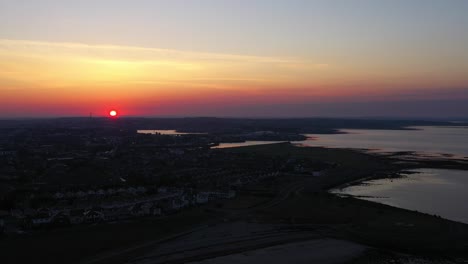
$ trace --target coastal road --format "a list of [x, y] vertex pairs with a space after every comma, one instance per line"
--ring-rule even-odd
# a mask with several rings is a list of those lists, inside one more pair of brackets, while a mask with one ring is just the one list
[[221, 224], [189, 234], [172, 241], [161, 244], [155, 247], [148, 253], [130, 260], [126, 263], [137, 264], [184, 263], [198, 261], [264, 248], [283, 244], [318, 239], [322, 237], [312, 229], [304, 230], [298, 229], [296, 230], [277, 225], [261, 224], [242, 222], [230, 222]]

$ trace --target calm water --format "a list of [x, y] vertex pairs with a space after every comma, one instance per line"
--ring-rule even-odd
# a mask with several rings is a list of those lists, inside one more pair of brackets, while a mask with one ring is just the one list
[[[360, 198], [411, 210], [416, 210], [426, 213], [439, 215], [448, 219], [468, 223], [468, 196], [468, 171], [431, 169], [420, 169], [417, 174], [411, 174], [404, 178], [398, 179], [383, 179], [366, 182], [362, 185], [349, 187], [342, 190], [334, 190], [331, 192], [360, 196]], [[413, 151], [430, 156], [441, 156], [452, 155], [458, 158], [468, 158], [468, 127], [431, 127], [413, 127], [418, 130], [342, 130], [345, 134], [317, 135], [306, 135], [311, 138], [305, 141], [293, 142], [307, 146], [318, 146], [340, 148], [348, 148], [369, 149], [376, 152]], [[241, 143], [222, 143], [218, 148], [245, 146], [272, 143], [276, 142], [249, 141]]]
[[178, 132], [175, 130], [137, 130], [137, 133], [146, 134], [154, 134], [171, 135], [178, 135], [195, 134], [202, 134], [200, 133], [190, 133]]
[[[364, 199], [412, 210], [416, 210], [431, 214], [436, 214], [448, 219], [468, 223], [468, 203], [463, 202], [468, 199], [468, 171], [452, 170], [420, 169], [418, 174], [410, 174], [407, 178], [395, 179], [383, 179], [366, 182], [362, 185], [349, 187], [343, 190], [333, 190], [335, 192], [359, 196]], [[422, 154], [431, 156], [452, 155], [458, 158], [468, 158], [468, 127], [413, 127], [419, 130], [342, 130], [348, 134], [328, 135], [306, 135], [314, 138], [298, 143], [308, 146], [318, 146], [344, 148], [351, 148], [370, 149], [377, 152], [408, 151], [415, 151]]]
[[318, 135], [308, 134], [307, 136], [312, 138], [305, 141], [295, 142], [308, 146], [318, 146], [342, 148], [349, 148], [372, 149], [375, 151], [414, 151], [433, 155], [450, 154], [460, 157], [468, 158], [468, 127], [413, 127], [419, 130], [364, 130], [350, 129], [342, 130], [345, 134]]
[[[418, 130], [379, 130], [357, 129], [345, 129], [341, 131], [347, 134], [306, 134], [311, 138], [304, 141], [292, 142], [306, 146], [317, 146], [339, 148], [346, 148], [369, 149], [376, 152], [413, 151], [433, 156], [452, 155], [458, 158], [468, 158], [468, 127], [436, 127], [429, 126], [425, 127], [411, 127]], [[240, 143], [222, 143], [215, 148], [224, 148], [276, 143], [283, 141], [247, 141]]]
[[[364, 182], [362, 185], [352, 186], [339, 190], [332, 190], [333, 193], [354, 195], [364, 199], [411, 210], [416, 210], [426, 213], [439, 215], [448, 219], [468, 223], [468, 196], [468, 171], [433, 169], [419, 169], [416, 174], [410, 174], [403, 178], [397, 179], [381, 179]], [[305, 141], [293, 142], [307, 146], [318, 146], [340, 148], [349, 148], [368, 149], [379, 152], [406, 151], [413, 151], [432, 156], [449, 154], [459, 158], [468, 158], [468, 127], [431, 127], [413, 127], [418, 130], [362, 130], [352, 129], [341, 130], [347, 134], [315, 135], [309, 134], [310, 139]], [[277, 143], [282, 141], [248, 141], [239, 143], [223, 143], [214, 148], [225, 148]], [[188, 134], [177, 132], [173, 130], [138, 130], [139, 133], [174, 135]]]
[[468, 182], [468, 171], [435, 169], [418, 169], [416, 174], [410, 174], [403, 178], [395, 179], [383, 179], [367, 181], [360, 185], [352, 186], [341, 189], [332, 190], [331, 192], [341, 194], [347, 194], [355, 196], [360, 196], [359, 198], [406, 209], [415, 210], [426, 213], [439, 215], [444, 218], [461, 222], [468, 223]]
[[226, 148], [239, 147], [256, 145], [260, 145], [276, 143], [285, 142], [283, 141], [244, 141], [246, 142], [232, 143], [221, 143], [217, 146], [211, 147], [214, 148]]

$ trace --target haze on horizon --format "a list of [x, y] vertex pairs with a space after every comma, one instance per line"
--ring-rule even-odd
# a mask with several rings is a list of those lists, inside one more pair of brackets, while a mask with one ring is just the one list
[[0, 0], [0, 117], [85, 116], [91, 112], [95, 115], [106, 115], [109, 109], [118, 109], [122, 116], [276, 116], [280, 117], [329, 116], [468, 117], [468, 1], [404, 0], [304, 1], [297, 0], [287, 1], [272, 0], [238, 1], [216, 0], [195, 1], [105, 0], [100, 1], [42, 0]]

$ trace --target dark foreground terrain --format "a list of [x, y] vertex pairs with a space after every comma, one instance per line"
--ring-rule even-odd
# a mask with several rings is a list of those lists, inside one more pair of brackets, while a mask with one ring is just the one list
[[[251, 155], [260, 159], [288, 160], [296, 165], [299, 159], [303, 167], [282, 172], [279, 176], [251, 183], [238, 190], [238, 195], [234, 199], [218, 200], [161, 217], [147, 217], [124, 221], [41, 230], [21, 235], [9, 235], [0, 239], [1, 263], [152, 263], [185, 263], [190, 262], [213, 263], [313, 263], [413, 263], [467, 263], [468, 259], [468, 225], [446, 220], [438, 217], [348, 197], [344, 198], [328, 193], [328, 189], [365, 178], [396, 176], [402, 170], [421, 166], [466, 168], [466, 164], [456, 162], [406, 164], [395, 158], [373, 156], [352, 150], [296, 147], [287, 143], [218, 150], [212, 150], [221, 153]], [[315, 174], [306, 166], [316, 166], [327, 168]]]

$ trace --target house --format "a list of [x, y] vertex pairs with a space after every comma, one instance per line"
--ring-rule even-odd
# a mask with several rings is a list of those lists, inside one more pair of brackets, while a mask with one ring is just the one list
[[216, 191], [218, 192], [207, 192], [207, 193], [209, 196], [209, 200], [227, 199], [233, 198], [236, 196], [236, 192], [234, 190], [230, 190], [226, 192]]
[[110, 195], [110, 196], [115, 194], [116, 192], [116, 190], [112, 188], [111, 188], [107, 190], [107, 194]]
[[97, 208], [93, 208], [84, 212], [84, 218], [85, 222], [90, 223], [94, 223], [99, 222], [105, 220], [104, 215], [101, 210]]
[[152, 206], [152, 204], [150, 203], [138, 203], [131, 208], [130, 211], [133, 216], [147, 216], [152, 214], [151, 210]]
[[184, 207], [184, 203], [182, 199], [180, 198], [173, 198], [175, 199], [171, 199], [170, 206], [171, 209], [174, 210], [178, 210]]
[[168, 191], [169, 190], [165, 187], [159, 187], [157, 190], [158, 193], [167, 193]]
[[144, 187], [141, 186], [136, 188], [137, 190], [137, 192], [142, 193], [146, 193], [147, 191], [148, 190]]
[[312, 171], [312, 176], [317, 177], [322, 176], [322, 171]]
[[137, 189], [133, 187], [129, 187], [128, 189], [127, 187], [127, 193], [129, 193], [135, 195], [137, 193]]
[[112, 221], [116, 220], [127, 219], [131, 217], [132, 216], [130, 211], [128, 207], [127, 207], [121, 206], [123, 207], [116, 207], [105, 211], [104, 214], [104, 219], [107, 221]]
[[184, 196], [183, 194], [180, 198], [182, 203], [182, 207], [186, 207], [190, 206], [190, 202], [189, 195], [185, 194]]
[[46, 212], [40, 212], [32, 217], [31, 222], [32, 226], [34, 227], [43, 226], [51, 224], [52, 220], [52, 217]]
[[5, 229], [5, 220], [9, 215], [7, 211], [0, 211], [0, 234], [4, 233]]
[[203, 204], [208, 202], [209, 200], [209, 194], [205, 192], [202, 192], [195, 195], [195, 203], [199, 204]]
[[183, 206], [183, 203], [180, 198], [168, 198], [160, 201], [160, 203], [161, 207], [164, 212], [169, 213], [177, 211]]
[[6, 150], [1, 149], [0, 152], [0, 156], [11, 156], [16, 154], [16, 151]]
[[23, 218], [24, 216], [24, 211], [23, 211], [19, 209], [11, 209], [10, 211], [10, 215], [16, 218]]
[[71, 210], [69, 213], [69, 217], [71, 225], [72, 224], [80, 224], [84, 222], [84, 210], [82, 209], [74, 209], [76, 210]]
[[54, 194], [54, 198], [57, 199], [63, 199], [65, 196], [66, 195], [60, 192], [57, 192]]
[[153, 205], [150, 210], [151, 215], [155, 216], [159, 216], [162, 215], [162, 211], [161, 208], [155, 205]]
[[88, 194], [82, 191], [79, 191], [75, 193], [75, 196], [81, 198], [85, 197], [85, 196]]
[[169, 152], [172, 154], [177, 155], [179, 156], [184, 154], [186, 152], [182, 149], [178, 149], [172, 148], [173, 149], [169, 149]]
[[230, 182], [230, 186], [235, 187], [240, 187], [244, 185], [243, 180], [241, 178], [237, 178], [236, 180], [231, 183]]
[[122, 194], [123, 193], [127, 193], [127, 189], [121, 188], [120, 187], [117, 191], [117, 193]]
[[55, 226], [66, 226], [70, 224], [71, 223], [70, 220], [69, 216], [63, 212], [60, 212], [56, 214], [52, 217], [51, 224], [53, 224]]

